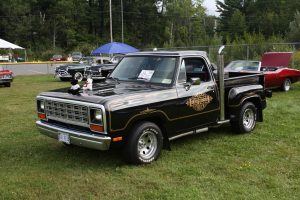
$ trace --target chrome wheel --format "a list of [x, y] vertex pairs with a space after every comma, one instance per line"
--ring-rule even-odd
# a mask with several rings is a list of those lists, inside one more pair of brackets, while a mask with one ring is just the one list
[[283, 84], [283, 90], [285, 91], [289, 91], [291, 88], [291, 80], [289, 79], [285, 79], [284, 83]]
[[74, 79], [77, 80], [79, 81], [77, 82], [81, 82], [83, 80], [83, 76], [81, 72], [76, 72], [74, 75]]
[[158, 144], [156, 135], [153, 131], [149, 130], [144, 130], [141, 136], [139, 137], [138, 142], [138, 155], [143, 159], [149, 159], [153, 157], [157, 150]]
[[247, 108], [244, 113], [243, 116], [243, 124], [246, 129], [252, 129], [255, 123], [255, 114], [253, 110], [249, 108]]

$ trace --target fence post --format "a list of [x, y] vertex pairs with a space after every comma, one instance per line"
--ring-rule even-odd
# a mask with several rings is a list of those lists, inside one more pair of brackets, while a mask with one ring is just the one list
[[293, 48], [292, 61], [292, 66], [294, 69], [295, 65], [295, 44], [293, 44]]
[[247, 45], [247, 60], [249, 60], [249, 45]]
[[49, 75], [49, 63], [47, 63], [47, 75]]

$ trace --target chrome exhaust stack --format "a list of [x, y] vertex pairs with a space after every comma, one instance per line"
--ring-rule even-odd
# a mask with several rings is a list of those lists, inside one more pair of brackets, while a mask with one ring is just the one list
[[225, 93], [224, 76], [224, 60], [223, 51], [225, 47], [224, 45], [220, 47], [218, 51], [218, 70], [219, 86], [220, 104], [220, 121], [224, 121], [225, 119]]

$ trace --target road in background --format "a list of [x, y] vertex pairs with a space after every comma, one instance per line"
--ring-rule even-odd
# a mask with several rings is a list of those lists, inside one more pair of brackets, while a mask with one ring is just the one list
[[14, 76], [25, 75], [29, 75], [48, 74], [54, 74], [55, 68], [57, 66], [63, 64], [61, 63], [45, 63], [27, 64], [2, 64], [0, 63], [4, 68], [11, 70], [14, 74]]

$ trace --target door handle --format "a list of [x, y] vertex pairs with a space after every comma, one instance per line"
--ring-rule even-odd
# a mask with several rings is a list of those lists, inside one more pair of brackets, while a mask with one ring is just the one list
[[208, 85], [207, 90], [214, 90], [214, 86], [209, 86]]

